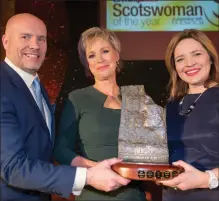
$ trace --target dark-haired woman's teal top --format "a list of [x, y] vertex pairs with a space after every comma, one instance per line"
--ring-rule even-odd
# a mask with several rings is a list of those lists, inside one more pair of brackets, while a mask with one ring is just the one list
[[[73, 91], [69, 95], [68, 99], [65, 104], [61, 117], [59, 128], [59, 133], [56, 140], [54, 151], [55, 158], [59, 164], [71, 165], [70, 164], [73, 158], [79, 155], [94, 161], [100, 161], [118, 156], [118, 136], [120, 121], [121, 109], [115, 109], [105, 108], [104, 105], [107, 96], [94, 88], [93, 85], [85, 88]], [[77, 200], [136, 200], [146, 201], [145, 193], [139, 189], [139, 183], [133, 181], [127, 186], [121, 187], [120, 189], [110, 192], [105, 192], [97, 190], [90, 186], [85, 186], [80, 196], [76, 197]]]

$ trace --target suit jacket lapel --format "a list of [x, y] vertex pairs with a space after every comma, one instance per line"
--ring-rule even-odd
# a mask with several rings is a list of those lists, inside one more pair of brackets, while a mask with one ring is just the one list
[[52, 144], [54, 144], [55, 133], [53, 132], [55, 132], [54, 117], [54, 107], [55, 106], [51, 105], [48, 94], [44, 86], [41, 84], [41, 91], [44, 98], [49, 109], [51, 116], [51, 136]]
[[4, 62], [2, 66], [11, 79], [11, 80], [15, 87], [19, 88], [19, 89], [24, 95], [30, 103], [35, 109], [36, 113], [38, 116], [42, 124], [48, 132], [48, 134], [50, 133], [45, 120], [35, 100], [30, 91], [23, 80], [12, 68], [8, 66], [8, 64]]

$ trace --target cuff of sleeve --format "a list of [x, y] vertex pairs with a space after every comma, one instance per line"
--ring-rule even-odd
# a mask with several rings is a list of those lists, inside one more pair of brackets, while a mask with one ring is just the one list
[[72, 191], [73, 195], [76, 195], [77, 196], [81, 194], [81, 192], [83, 189], [85, 185], [86, 181], [87, 168], [79, 167], [77, 167], [76, 171], [75, 178]]

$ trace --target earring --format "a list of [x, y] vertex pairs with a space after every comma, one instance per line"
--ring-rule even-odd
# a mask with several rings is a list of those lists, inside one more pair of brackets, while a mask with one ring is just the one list
[[116, 65], [119, 66], [119, 61], [116, 61]]

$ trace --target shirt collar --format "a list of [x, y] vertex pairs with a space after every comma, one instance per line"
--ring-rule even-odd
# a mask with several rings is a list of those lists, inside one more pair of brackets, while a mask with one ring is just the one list
[[36, 78], [34, 77], [38, 77], [38, 75], [34, 76], [24, 71], [18, 67], [16, 66], [15, 66], [6, 56], [5, 61], [12, 69], [18, 73], [18, 74], [23, 80], [27, 86], [29, 88], [30, 88], [32, 84], [34, 79]]

